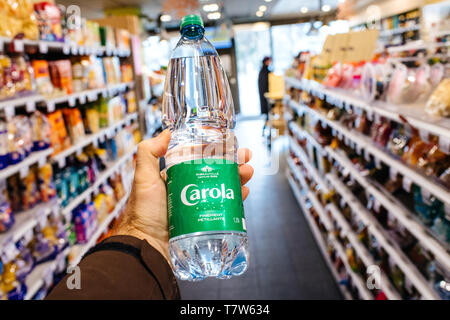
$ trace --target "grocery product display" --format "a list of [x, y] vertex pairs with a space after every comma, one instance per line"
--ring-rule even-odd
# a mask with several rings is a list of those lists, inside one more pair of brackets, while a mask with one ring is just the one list
[[[424, 54], [417, 55], [417, 49], [409, 50], [408, 45], [413, 40], [420, 40], [418, 9], [379, 20], [380, 39], [389, 50], [381, 52], [373, 52], [370, 60], [352, 60], [352, 55], [324, 64], [324, 57], [333, 56], [333, 50], [325, 50], [318, 57], [307, 53], [304, 57], [305, 65], [298, 57], [285, 76], [287, 90], [285, 99], [290, 141], [287, 177], [336, 279], [345, 297], [353, 299], [448, 299], [450, 286], [450, 236], [450, 185], [448, 179], [450, 167], [450, 137], [448, 75], [448, 44], [444, 38], [436, 38], [434, 43], [421, 43]], [[377, 290], [368, 290], [367, 284], [371, 279], [369, 269], [375, 266], [383, 272]], [[404, 47], [390, 47], [393, 43]], [[362, 29], [360, 24], [354, 30]], [[322, 65], [321, 72], [316, 71]]]
[[0, 29], [0, 208], [0, 300], [42, 299], [65, 274], [68, 264], [76, 265], [84, 254], [110, 229], [123, 210], [131, 188], [137, 144], [142, 138], [138, 120], [138, 102], [134, 84], [135, 74], [131, 53], [131, 36], [128, 31], [81, 18], [75, 25], [64, 6], [49, 2], [16, 0], [0, 2], [0, 13], [3, 23]]

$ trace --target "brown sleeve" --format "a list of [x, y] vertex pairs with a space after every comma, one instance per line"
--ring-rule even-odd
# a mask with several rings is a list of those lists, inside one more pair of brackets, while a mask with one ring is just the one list
[[[113, 236], [94, 247], [93, 253], [86, 256], [79, 264], [80, 269], [81, 289], [69, 289], [67, 283], [75, 283], [70, 278], [74, 273], [66, 275], [47, 297], [48, 300], [96, 300], [100, 299], [113, 300], [138, 300], [161, 299], [180, 299], [177, 282], [171, 269], [165, 258], [145, 241], [129, 236]], [[125, 250], [103, 249], [111, 246], [130, 248], [137, 254], [131, 254]], [[95, 252], [95, 249], [104, 248]]]

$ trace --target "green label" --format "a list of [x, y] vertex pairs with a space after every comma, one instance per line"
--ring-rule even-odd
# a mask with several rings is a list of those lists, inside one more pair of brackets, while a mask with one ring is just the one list
[[221, 159], [217, 161], [210, 159], [198, 159], [181, 163], [171, 167], [167, 171], [167, 200], [170, 238], [197, 232], [214, 231], [227, 231], [246, 232], [240, 181], [237, 163]]

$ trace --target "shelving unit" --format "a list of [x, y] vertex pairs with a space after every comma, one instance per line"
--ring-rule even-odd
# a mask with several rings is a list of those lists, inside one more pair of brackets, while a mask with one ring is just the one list
[[[291, 122], [289, 126], [294, 135], [302, 139], [306, 139], [308, 144], [312, 145], [320, 153], [338, 162], [351, 177], [355, 180], [399, 221], [420, 243], [425, 249], [429, 250], [440, 264], [450, 270], [450, 252], [448, 245], [437, 240], [417, 218], [402, 204], [375, 182], [370, 180], [365, 174], [359, 171], [343, 153], [328, 146], [323, 147], [308, 133], [303, 130], [295, 123]], [[439, 299], [438, 295], [431, 285], [411, 262], [401, 249], [367, 209], [361, 204], [346, 186], [332, 173], [326, 175], [324, 180], [318, 172], [295, 139], [290, 138], [291, 148], [304, 165], [309, 174], [318, 185], [325, 190], [324, 185], [328, 185], [339, 193], [354, 212], [368, 228], [371, 233], [404, 273], [419, 292], [423, 299]], [[429, 191], [448, 205], [450, 201], [450, 192], [414, 170], [377, 147], [368, 138], [345, 128], [337, 122], [329, 119], [319, 111], [293, 101], [287, 95], [284, 100], [286, 105], [299, 114], [309, 113], [312, 119], [319, 120], [332, 128], [335, 134], [344, 140], [361, 154], [364, 153], [384, 162], [392, 168], [391, 174], [401, 173], [409, 183], [413, 182]], [[352, 246], [361, 258], [366, 266], [375, 264], [337, 208], [333, 204], [326, 207], [334, 218], [347, 235]], [[401, 298], [384, 274], [381, 280], [383, 290], [389, 299], [397, 299]], [[333, 103], [340, 102], [326, 90], [317, 90], [317, 84], [314, 88], [308, 87], [314, 94], [322, 98], [333, 99]], [[450, 135], [450, 128], [443, 124], [437, 128], [433, 123], [433, 129], [446, 137]], [[298, 88], [305, 88], [302, 82], [290, 78], [287, 83]], [[340, 99], [342, 108], [347, 104], [354, 106], [358, 105], [351, 101]], [[430, 124], [422, 120], [417, 120], [423, 127]], [[288, 159], [289, 166], [292, 171], [294, 166], [292, 160]], [[366, 108], [376, 108], [366, 104]], [[304, 181], [303, 177], [297, 177], [300, 181]]]

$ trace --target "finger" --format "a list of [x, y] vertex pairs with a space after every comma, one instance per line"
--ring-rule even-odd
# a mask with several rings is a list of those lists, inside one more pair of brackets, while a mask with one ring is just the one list
[[156, 137], [151, 139], [145, 140], [138, 144], [137, 156], [136, 161], [136, 167], [135, 178], [140, 179], [149, 179], [160, 178], [159, 158], [165, 155], [167, 151], [170, 140], [171, 135], [169, 130], [165, 130]]
[[250, 191], [248, 187], [244, 186], [243, 185], [241, 189], [242, 191], [242, 199], [245, 200], [246, 200], [246, 199], [248, 196]]
[[239, 172], [240, 179], [241, 185], [245, 185], [251, 178], [253, 175], [254, 171], [253, 167], [247, 164], [244, 164], [240, 166], [238, 170]]
[[252, 157], [252, 152], [247, 148], [242, 148], [237, 151], [238, 158], [238, 164], [241, 165], [247, 163]]

